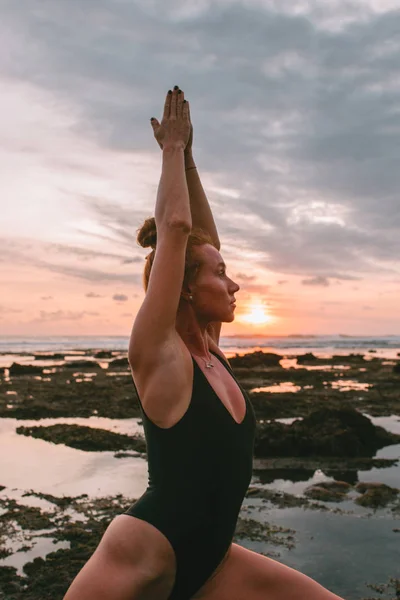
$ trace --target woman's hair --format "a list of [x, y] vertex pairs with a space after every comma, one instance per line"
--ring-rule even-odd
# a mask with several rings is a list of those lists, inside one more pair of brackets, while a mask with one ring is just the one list
[[[188, 239], [185, 257], [185, 266], [184, 271], [183, 286], [185, 286], [194, 280], [202, 263], [195, 255], [193, 247], [208, 244], [215, 246], [209, 233], [199, 228], [192, 228], [190, 233]], [[145, 258], [146, 261], [143, 276], [143, 282], [144, 290], [147, 291], [150, 274], [155, 255], [157, 240], [157, 230], [154, 216], [146, 219], [142, 226], [137, 231], [137, 243], [143, 247], [150, 247], [153, 249]]]

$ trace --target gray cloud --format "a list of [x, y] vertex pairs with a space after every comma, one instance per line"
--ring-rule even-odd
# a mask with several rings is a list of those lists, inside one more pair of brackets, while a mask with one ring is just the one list
[[[13, 264], [26, 265], [43, 269], [70, 277], [87, 281], [93, 283], [104, 283], [111, 282], [135, 284], [140, 284], [142, 275], [133, 273], [132, 271], [118, 272], [116, 270], [98, 269], [89, 266], [83, 267], [76, 264], [61, 264], [54, 262], [50, 262], [51, 254], [50, 250], [55, 246], [58, 252], [65, 254], [70, 254], [84, 257], [85, 262], [100, 256], [116, 260], [122, 265], [121, 257], [117, 255], [109, 253], [100, 253], [88, 250], [53, 244], [43, 244], [37, 241], [16, 240], [0, 238], [0, 250], [5, 258], [13, 261]], [[39, 257], [41, 254], [45, 254], [48, 260]], [[142, 259], [139, 258], [133, 262], [138, 262], [142, 263]]]
[[56, 322], [66, 320], [79, 320], [86, 316], [98, 316], [100, 313], [89, 311], [68, 311], [58, 310], [53, 312], [45, 311], [40, 311], [40, 317], [30, 322], [43, 321], [54, 321]]
[[302, 285], [315, 286], [327, 287], [331, 284], [327, 278], [318, 276], [320, 277], [316, 277], [309, 279], [302, 280]]
[[[222, 184], [238, 190], [239, 198], [222, 199], [216, 220], [222, 239], [236, 240], [239, 246], [265, 254], [259, 265], [278, 272], [321, 278], [356, 279], [375, 272], [399, 273], [400, 248], [400, 181], [398, 136], [400, 129], [400, 84], [398, 79], [400, 11], [374, 12], [353, 3], [310, 3], [311, 8], [295, 12], [293, 3], [272, 1], [261, 6], [256, 3], [226, 2], [179, 3], [143, 2], [123, 3], [103, 0], [86, 6], [84, 19], [80, 4], [64, 0], [42, 3], [23, 0], [18, 3], [7, 2], [2, 12], [2, 30], [7, 41], [14, 32], [9, 53], [3, 53], [1, 67], [7, 77], [26, 80], [52, 91], [59, 99], [77, 107], [81, 116], [75, 127], [84, 135], [96, 138], [99, 143], [123, 152], [156, 149], [148, 119], [160, 115], [164, 92], [176, 82], [183, 86], [191, 103], [195, 132], [195, 146], [200, 168], [214, 173]], [[143, 260], [129, 257], [135, 235], [125, 208], [86, 198], [96, 218], [109, 232], [109, 239], [123, 248], [122, 264]], [[270, 232], [244, 225], [239, 228], [230, 219], [231, 213], [240, 212], [257, 215]], [[99, 275], [91, 270], [58, 271], [97, 282]], [[313, 215], [312, 202], [321, 202], [323, 215]], [[147, 215], [134, 214], [138, 227]], [[71, 249], [83, 261], [91, 256]], [[112, 280], [111, 272], [102, 280]]]
[[90, 298], [101, 298], [104, 297], [99, 294], [97, 294], [93, 292], [90, 292], [85, 294], [85, 297]]
[[18, 313], [24, 312], [20, 309], [17, 309], [10, 307], [2, 305], [0, 305], [0, 313], [1, 315], [5, 314]]
[[128, 296], [127, 296], [123, 294], [114, 294], [112, 298], [114, 301], [121, 302], [125, 302], [128, 300]]

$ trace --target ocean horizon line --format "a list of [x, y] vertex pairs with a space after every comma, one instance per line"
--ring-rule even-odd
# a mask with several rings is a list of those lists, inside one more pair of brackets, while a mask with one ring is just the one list
[[[276, 338], [280, 339], [305, 338], [350, 338], [363, 338], [367, 339], [386, 338], [393, 338], [400, 337], [400, 334], [345, 334], [341, 333], [333, 334], [300, 334], [296, 333], [290, 334], [276, 334], [254, 333], [248, 334], [237, 334], [221, 335], [221, 338]], [[84, 338], [91, 339], [102, 339], [106, 338], [123, 339], [129, 338], [130, 334], [121, 335], [119, 334], [61, 334], [39, 335], [0, 334], [0, 340], [5, 339], [18, 339], [22, 340], [45, 339], [57, 339], [61, 338], [80, 339]]]

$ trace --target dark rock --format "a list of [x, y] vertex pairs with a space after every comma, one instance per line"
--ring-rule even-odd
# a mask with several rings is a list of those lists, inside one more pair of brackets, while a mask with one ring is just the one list
[[320, 488], [324, 488], [324, 489], [342, 493], [346, 493], [350, 490], [352, 486], [348, 483], [344, 481], [339, 481], [336, 480], [332, 481], [326, 481], [320, 482], [317, 484]]
[[304, 492], [304, 495], [315, 500], [330, 502], [340, 502], [346, 499], [347, 491], [345, 492], [332, 488], [330, 489], [319, 484], [308, 487]]
[[395, 365], [394, 365], [393, 369], [393, 373], [396, 374], [400, 374], [400, 362]]
[[97, 362], [88, 360], [75, 360], [73, 361], [67, 361], [64, 366], [67, 368], [82, 370], [82, 369], [93, 370], [101, 370], [101, 367]]
[[282, 358], [282, 356], [277, 354], [259, 351], [254, 352], [250, 353], [240, 356], [237, 354], [229, 359], [229, 362], [232, 368], [237, 367], [243, 368], [266, 367], [280, 367], [280, 361]]
[[35, 427], [26, 427], [22, 426], [17, 428], [16, 433], [37, 438], [57, 444], [64, 444], [71, 447], [87, 451], [105, 451], [134, 450], [142, 453], [146, 453], [146, 443], [144, 439], [138, 436], [130, 436], [84, 426], [60, 424], [44, 427], [37, 426]]
[[390, 503], [398, 496], [400, 490], [386, 485], [386, 484], [371, 482], [361, 482], [356, 486], [356, 490], [363, 494], [354, 501], [361, 506], [375, 508], [387, 506]]
[[94, 357], [97, 359], [108, 359], [113, 357], [113, 353], [111, 351], [107, 351], [101, 350], [103, 351], [98, 351], [94, 353]]
[[12, 363], [9, 370], [10, 376], [23, 375], [38, 375], [43, 373], [43, 369], [40, 367], [35, 366], [31, 365], [22, 365], [18, 363]]
[[297, 356], [297, 363], [300, 364], [304, 364], [313, 363], [319, 360], [313, 353], [305, 353], [305, 354]]
[[254, 451], [255, 457], [282, 456], [344, 456], [348, 457], [361, 456], [373, 456], [377, 450], [383, 447], [400, 442], [400, 435], [393, 434], [380, 427], [374, 426], [369, 419], [357, 411], [349, 407], [340, 409], [328, 408], [319, 409], [306, 416], [302, 421], [298, 420], [289, 425], [282, 424], [277, 422], [258, 424]]
[[43, 361], [47, 360], [51, 361], [52, 360], [64, 360], [65, 357], [64, 354], [54, 354], [48, 355], [50, 354], [43, 355], [39, 354], [35, 354], [34, 357], [35, 360], [43, 360]]
[[110, 362], [109, 365], [109, 369], [117, 368], [121, 368], [122, 367], [126, 369], [129, 369], [129, 364], [128, 359], [124, 357], [125, 358], [116, 359]]

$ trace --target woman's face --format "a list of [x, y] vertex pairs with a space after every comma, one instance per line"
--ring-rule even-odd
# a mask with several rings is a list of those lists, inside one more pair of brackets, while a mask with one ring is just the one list
[[195, 282], [190, 286], [193, 297], [192, 304], [197, 314], [204, 320], [208, 322], [214, 321], [229, 322], [234, 320], [235, 305], [232, 303], [235, 299], [235, 293], [241, 288], [233, 280], [229, 278], [226, 271], [226, 267], [219, 251], [213, 246], [209, 244], [205, 244], [194, 248], [195, 255], [202, 263], [198, 271]]

